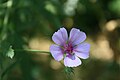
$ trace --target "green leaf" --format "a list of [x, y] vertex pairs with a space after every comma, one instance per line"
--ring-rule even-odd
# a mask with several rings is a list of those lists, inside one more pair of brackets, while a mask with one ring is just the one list
[[13, 51], [12, 46], [10, 46], [8, 52], [7, 51], [6, 56], [11, 58], [11, 60], [14, 56], [14, 49]]

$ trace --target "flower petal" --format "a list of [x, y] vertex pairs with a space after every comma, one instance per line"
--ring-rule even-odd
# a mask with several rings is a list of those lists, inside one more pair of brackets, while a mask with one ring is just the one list
[[50, 51], [55, 60], [59, 61], [63, 59], [63, 55], [62, 50], [60, 47], [61, 46], [55, 45], [51, 45], [50, 47]]
[[86, 59], [89, 57], [90, 46], [91, 45], [87, 43], [83, 43], [81, 44], [80, 44], [74, 47], [73, 52], [74, 54], [75, 52], [75, 55], [81, 58]]
[[64, 28], [60, 28], [60, 30], [59, 30], [53, 34], [52, 39], [56, 44], [60, 45], [64, 45], [68, 39], [68, 35], [66, 29]]
[[86, 39], [86, 34], [85, 33], [80, 31], [79, 29], [73, 28], [72, 29], [70, 32], [69, 42], [72, 43], [73, 46], [77, 45], [82, 42]]
[[71, 58], [66, 56], [64, 59], [64, 65], [68, 67], [76, 67], [80, 65], [81, 65], [82, 62], [81, 61], [76, 55], [75, 58], [76, 59], [71, 59]]

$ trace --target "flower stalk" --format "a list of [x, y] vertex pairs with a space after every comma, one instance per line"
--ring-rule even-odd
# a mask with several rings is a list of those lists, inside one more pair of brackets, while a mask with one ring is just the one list
[[38, 50], [26, 49], [16, 49], [13, 51], [20, 52], [25, 52], [23, 51], [28, 52], [33, 52], [44, 53], [48, 53], [49, 54], [51, 52], [47, 51]]

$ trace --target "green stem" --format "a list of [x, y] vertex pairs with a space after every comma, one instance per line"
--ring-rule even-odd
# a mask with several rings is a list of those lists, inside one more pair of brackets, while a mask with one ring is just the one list
[[0, 80], [4, 80], [4, 76], [16, 65], [22, 60], [20, 59], [18, 60], [17, 61], [13, 63], [4, 70], [1, 75], [1, 79]]
[[51, 53], [49, 51], [45, 51], [37, 50], [25, 49], [21, 50], [23, 49], [16, 49], [13, 51], [25, 52], [23, 51], [28, 52], [33, 52], [46, 53]]
[[6, 36], [7, 29], [8, 25], [7, 27], [8, 24], [10, 12], [11, 8], [12, 8], [13, 0], [8, 0], [6, 4], [6, 8], [7, 7], [5, 15], [3, 21], [3, 28], [0, 35], [0, 39], [1, 41], [5, 39], [4, 38], [3, 36]]

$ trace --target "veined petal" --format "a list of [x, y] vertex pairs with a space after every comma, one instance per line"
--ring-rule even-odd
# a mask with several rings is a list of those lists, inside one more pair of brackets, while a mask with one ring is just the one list
[[60, 30], [59, 30], [53, 34], [52, 39], [56, 44], [61, 45], [65, 44], [66, 43], [68, 39], [68, 35], [66, 29], [64, 28], [60, 28]]
[[78, 29], [74, 28], [72, 28], [72, 30], [70, 32], [69, 42], [72, 43], [73, 46], [77, 45], [82, 42], [86, 39], [86, 34]]
[[81, 44], [80, 44], [74, 47], [73, 52], [74, 54], [75, 52], [75, 55], [81, 58], [86, 59], [89, 57], [90, 46], [91, 45], [87, 43], [83, 43]]
[[63, 59], [63, 53], [61, 48], [59, 47], [61, 46], [55, 45], [51, 45], [50, 47], [50, 51], [55, 60], [59, 61]]
[[76, 55], [75, 58], [76, 59], [71, 59], [71, 58], [66, 56], [64, 59], [64, 65], [68, 67], [76, 67], [80, 65], [81, 65], [82, 62], [81, 61]]

